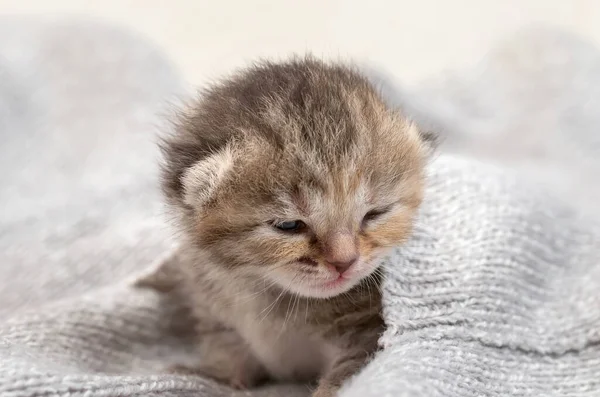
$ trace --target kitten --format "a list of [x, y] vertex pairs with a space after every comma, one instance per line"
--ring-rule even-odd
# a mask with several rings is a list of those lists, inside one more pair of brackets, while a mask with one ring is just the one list
[[413, 219], [422, 199], [424, 167], [430, 148], [431, 136], [421, 132], [400, 114], [388, 107], [367, 79], [347, 65], [326, 63], [307, 56], [279, 63], [262, 62], [213, 85], [177, 119], [175, 133], [164, 141], [163, 190], [182, 236], [181, 247], [169, 263], [180, 273], [180, 290], [202, 328], [202, 362], [195, 368], [177, 367], [182, 371], [207, 375], [237, 387], [251, 387], [266, 379], [286, 381], [318, 381], [313, 397], [333, 397], [342, 384], [365, 365], [377, 349], [382, 328], [379, 259], [388, 248], [403, 243], [410, 234]]

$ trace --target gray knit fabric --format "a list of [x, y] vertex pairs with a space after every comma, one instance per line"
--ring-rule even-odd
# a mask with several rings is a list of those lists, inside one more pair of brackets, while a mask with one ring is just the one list
[[[418, 396], [600, 396], [600, 206], [600, 157], [600, 52], [575, 38], [552, 31], [523, 32], [499, 47], [479, 67], [405, 92], [399, 99], [419, 119], [444, 133], [443, 153], [431, 166], [427, 196], [413, 239], [386, 259], [388, 277], [384, 289], [385, 317], [389, 328], [381, 341], [384, 350], [342, 390], [342, 397]], [[308, 396], [306, 386], [276, 385], [245, 393], [199, 378], [167, 375], [160, 371], [171, 362], [190, 359], [190, 337], [185, 313], [165, 297], [131, 288], [131, 281], [169, 250], [170, 240], [156, 187], [156, 151], [154, 143], [167, 104], [186, 95], [182, 82], [158, 50], [130, 33], [91, 22], [22, 20], [11, 18], [0, 23], [0, 205], [0, 396], [252, 396]]]

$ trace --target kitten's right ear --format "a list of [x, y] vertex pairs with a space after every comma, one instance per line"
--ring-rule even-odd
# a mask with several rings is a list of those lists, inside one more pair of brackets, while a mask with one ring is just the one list
[[431, 158], [436, 151], [438, 147], [439, 143], [439, 135], [430, 129], [423, 129], [417, 125], [414, 121], [409, 119], [408, 122], [408, 131], [413, 137], [417, 137], [420, 142], [420, 146], [424, 151], [426, 158]]
[[197, 210], [201, 210], [202, 208], [213, 195], [215, 191], [226, 176], [228, 172], [232, 167], [234, 162], [234, 154], [232, 148], [226, 148], [196, 163], [185, 172], [182, 179], [184, 190], [184, 202]]
[[423, 130], [419, 129], [419, 135], [421, 139], [427, 150], [428, 156], [430, 156], [438, 149], [439, 143], [439, 135], [431, 130]]

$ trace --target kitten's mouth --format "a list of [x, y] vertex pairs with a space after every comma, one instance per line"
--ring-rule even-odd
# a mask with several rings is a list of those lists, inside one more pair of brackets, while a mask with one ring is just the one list
[[339, 274], [336, 276], [330, 275], [330, 277], [324, 278], [318, 278], [298, 283], [294, 285], [288, 283], [288, 287], [304, 296], [314, 298], [330, 298], [342, 294], [350, 289], [359, 281], [361, 277], [357, 275]]
[[296, 267], [296, 271], [301, 275], [301, 278], [295, 278], [296, 282], [288, 283], [285, 287], [304, 296], [315, 298], [330, 298], [344, 293], [352, 288], [370, 273], [369, 268], [364, 263], [355, 265], [340, 274], [330, 266], [326, 276], [318, 261], [307, 257], [302, 257], [290, 262], [305, 265]]
[[350, 279], [346, 278], [342, 275], [340, 274], [337, 278], [331, 281], [325, 282], [322, 286], [328, 289], [340, 287], [350, 281]]
[[357, 281], [353, 278], [342, 275], [338, 275], [338, 277], [334, 279], [330, 279], [327, 281], [320, 281], [314, 284], [310, 287], [311, 291], [310, 295], [313, 297], [324, 298], [328, 298], [336, 296], [341, 294], [345, 292], [351, 288]]

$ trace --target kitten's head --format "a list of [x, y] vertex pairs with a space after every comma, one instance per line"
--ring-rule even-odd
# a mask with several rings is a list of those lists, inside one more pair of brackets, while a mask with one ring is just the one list
[[378, 265], [378, 256], [387, 248], [402, 243], [410, 233], [413, 218], [422, 198], [424, 165], [430, 148], [427, 136], [396, 112], [388, 109], [372, 86], [360, 74], [345, 66], [327, 64], [308, 57], [277, 64], [262, 63], [210, 87], [193, 106], [179, 118], [175, 134], [165, 141], [164, 192], [177, 213], [180, 225], [193, 245], [210, 255], [216, 263], [231, 272], [232, 277], [247, 275], [266, 279], [286, 290], [308, 297], [326, 298], [345, 292], [373, 273]]

